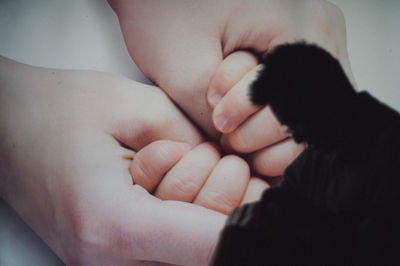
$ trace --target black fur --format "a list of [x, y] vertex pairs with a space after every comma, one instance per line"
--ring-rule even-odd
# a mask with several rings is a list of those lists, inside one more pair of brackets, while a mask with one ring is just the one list
[[259, 78], [251, 85], [250, 98], [255, 105], [269, 105], [280, 122], [288, 126], [294, 138], [298, 142], [304, 141], [321, 146], [335, 146], [346, 141], [349, 130], [354, 130], [353, 126], [357, 116], [354, 112], [357, 100], [356, 93], [337, 60], [324, 50], [314, 45], [308, 45], [304, 43], [298, 43], [278, 46], [262, 61], [264, 68], [260, 71]]
[[396, 265], [400, 265], [400, 219], [398, 214], [400, 203], [400, 115], [365, 92], [356, 93], [337, 60], [324, 50], [314, 45], [298, 43], [278, 46], [263, 60], [264, 68], [251, 88], [250, 97], [255, 105], [269, 105], [280, 122], [290, 128], [296, 141], [310, 144], [302, 154], [285, 170], [282, 186], [266, 190], [260, 201], [240, 208], [231, 215], [223, 231], [214, 256], [213, 265]]

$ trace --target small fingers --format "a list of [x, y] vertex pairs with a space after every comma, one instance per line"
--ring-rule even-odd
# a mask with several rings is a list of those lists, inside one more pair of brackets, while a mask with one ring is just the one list
[[155, 191], [155, 196], [163, 200], [176, 200], [188, 202], [192, 202], [206, 181], [210, 173], [220, 158], [219, 152], [215, 145], [211, 143], [202, 143], [186, 154], [165, 176]]
[[190, 145], [185, 143], [167, 140], [159, 140], [151, 143], [140, 150], [134, 157], [130, 166], [130, 170], [134, 184], [138, 184], [151, 193], [171, 167], [172, 168], [181, 158], [184, 154], [190, 150]]
[[256, 57], [251, 53], [247, 51], [238, 51], [229, 55], [222, 61], [210, 82], [209, 88], [207, 94], [208, 101], [211, 107], [214, 108], [226, 93], [229, 90], [247, 73], [254, 67], [257, 65], [258, 61]]
[[261, 108], [253, 105], [249, 98], [248, 94], [248, 90], [249, 86], [258, 76], [259, 69], [263, 66], [258, 65], [249, 72], [230, 90], [226, 94], [216, 106], [213, 112], [213, 119], [214, 125], [219, 132], [225, 133], [229, 133], [235, 130], [241, 123], [258, 110]]
[[262, 109], [239, 126], [236, 130], [231, 133], [222, 135], [221, 139], [221, 143], [224, 148], [228, 150], [232, 150], [241, 153], [250, 153], [281, 141], [289, 136], [287, 132], [287, 127], [280, 124], [272, 113], [271, 109], [267, 106]]
[[268, 183], [260, 178], [256, 177], [251, 177], [249, 183], [248, 183], [246, 191], [240, 204], [241, 205], [257, 201], [260, 199], [265, 189], [269, 188], [270, 186]]
[[261, 175], [273, 177], [277, 176], [281, 176], [285, 170], [298, 156], [305, 148], [305, 144], [297, 144], [293, 139], [289, 138], [279, 143], [267, 148], [261, 150], [254, 153], [251, 159], [251, 164], [256, 172]]
[[250, 178], [250, 171], [247, 163], [239, 157], [233, 155], [229, 155], [222, 158], [218, 163], [208, 178], [207, 181], [193, 202], [194, 203], [202, 206], [222, 213], [227, 214], [235, 208], [239, 206]]

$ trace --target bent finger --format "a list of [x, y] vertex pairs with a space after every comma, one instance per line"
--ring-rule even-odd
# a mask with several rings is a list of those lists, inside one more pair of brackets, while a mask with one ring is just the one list
[[211, 80], [207, 93], [207, 97], [209, 105], [213, 108], [217, 105], [229, 89], [231, 89], [236, 83], [242, 79], [245, 74], [249, 72], [252, 68], [256, 66], [258, 62], [257, 58], [251, 53], [247, 51], [237, 51], [227, 56], [222, 62], [217, 69], [214, 75]]
[[281, 141], [289, 136], [287, 132], [287, 127], [280, 124], [272, 112], [269, 106], [263, 108], [258, 112], [252, 116], [231, 133], [225, 134], [221, 138], [221, 143], [224, 148], [241, 153], [250, 153]]
[[184, 154], [190, 150], [190, 144], [175, 141], [165, 140], [159, 140], [151, 143], [139, 151], [134, 157], [130, 167], [130, 171], [134, 184], [138, 184], [150, 192], [152, 192], [162, 179], [167, 172], [181, 159]]
[[229, 133], [236, 129], [242, 122], [255, 112], [261, 108], [253, 105], [249, 98], [248, 93], [248, 88], [258, 76], [259, 69], [263, 66], [262, 65], [258, 65], [249, 72], [230, 90], [226, 94], [216, 106], [213, 112], [213, 121], [215, 126], [217, 130], [223, 133]]
[[207, 208], [215, 210], [222, 213], [227, 214], [237, 207], [238, 207], [246, 189], [250, 176], [250, 172], [248, 164], [242, 158], [232, 155], [228, 155], [221, 159], [213, 171], [208, 178], [206, 183], [197, 196], [193, 203], [200, 205]]
[[253, 168], [258, 174], [272, 177], [277, 176], [281, 176], [285, 170], [298, 156], [305, 148], [305, 144], [297, 144], [293, 139], [289, 138], [277, 144], [254, 153], [251, 159], [251, 164]]
[[206, 181], [209, 175], [220, 158], [219, 152], [215, 145], [211, 143], [202, 143], [186, 154], [165, 176], [155, 191], [155, 196], [163, 200], [176, 200], [188, 202], [192, 202]]

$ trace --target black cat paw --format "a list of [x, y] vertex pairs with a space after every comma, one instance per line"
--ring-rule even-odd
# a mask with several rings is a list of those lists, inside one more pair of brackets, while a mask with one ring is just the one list
[[281, 124], [287, 125], [296, 142], [306, 142], [312, 145], [328, 147], [337, 145], [343, 142], [354, 117], [352, 114], [357, 100], [357, 94], [343, 70], [338, 60], [326, 51], [318, 46], [301, 42], [290, 44], [280, 45], [270, 52], [262, 62], [264, 67], [260, 72], [258, 79], [253, 83], [250, 89], [250, 99], [256, 105], [269, 105]]

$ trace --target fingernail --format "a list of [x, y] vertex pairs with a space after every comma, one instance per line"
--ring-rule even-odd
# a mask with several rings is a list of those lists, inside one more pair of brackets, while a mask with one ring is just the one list
[[215, 94], [211, 96], [209, 100], [209, 102], [212, 108], [213, 107], [214, 107], [221, 101], [222, 97], [220, 94]]
[[217, 129], [218, 130], [221, 132], [226, 132], [229, 128], [230, 127], [228, 118], [226, 116], [222, 115], [215, 117], [214, 122]]

